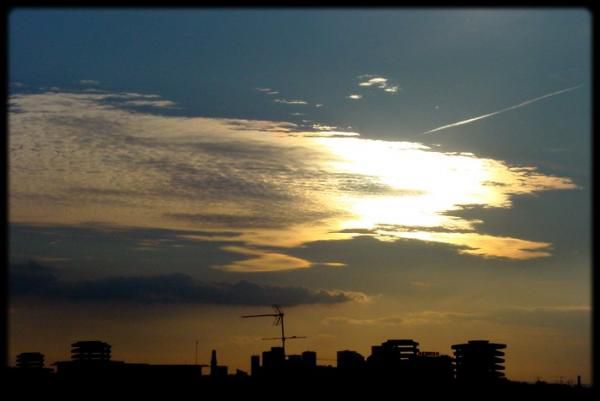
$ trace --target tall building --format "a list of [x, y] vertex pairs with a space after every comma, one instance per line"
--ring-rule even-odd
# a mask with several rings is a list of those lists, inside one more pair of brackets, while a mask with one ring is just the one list
[[365, 367], [365, 358], [359, 353], [355, 351], [347, 350], [337, 351], [337, 369], [359, 369]]
[[491, 343], [486, 340], [472, 340], [465, 344], [458, 344], [450, 346], [454, 350], [455, 358], [455, 374], [457, 380], [473, 382], [487, 382], [504, 378], [504, 352], [500, 350], [506, 349], [506, 344], [501, 344]]
[[17, 355], [16, 364], [18, 368], [37, 369], [44, 368], [44, 354], [37, 352], [24, 352], [26, 353], [21, 353]]
[[217, 357], [216, 350], [212, 350], [211, 356], [211, 360], [210, 369], [211, 367], [210, 375], [213, 377], [226, 377], [228, 374], [228, 370], [227, 366], [219, 366], [217, 363]]
[[372, 346], [372, 354], [367, 358], [367, 362], [370, 367], [382, 369], [391, 369], [404, 367], [416, 357], [419, 351], [418, 347], [419, 343], [414, 341], [411, 339], [390, 339], [378, 346]]
[[317, 356], [316, 352], [312, 351], [304, 351], [302, 354], [303, 367], [308, 368], [316, 368], [317, 364]]
[[101, 361], [106, 362], [111, 360], [111, 346], [107, 343], [100, 341], [79, 341], [71, 344], [71, 358], [73, 361], [86, 362], [92, 361], [97, 362]]
[[251, 376], [253, 377], [257, 377], [260, 373], [260, 356], [258, 355], [252, 355], [251, 358]]
[[265, 351], [262, 353], [263, 367], [264, 370], [273, 371], [281, 371], [284, 367], [285, 363], [285, 359], [284, 352], [282, 347], [272, 347], [270, 351]]
[[414, 360], [415, 378], [419, 381], [427, 383], [434, 383], [438, 384], [451, 382], [454, 378], [454, 373], [453, 358], [447, 355], [441, 355], [437, 352], [419, 352]]
[[119, 373], [125, 362], [111, 360], [111, 347], [108, 343], [100, 341], [79, 341], [71, 344], [71, 361], [58, 361], [53, 364], [57, 367], [57, 375], [62, 378], [70, 380], [74, 383], [94, 386], [105, 381], [112, 381], [119, 377]]
[[288, 370], [300, 370], [304, 368], [304, 364], [303, 360], [302, 355], [293, 355], [293, 354], [287, 356], [287, 360], [285, 362], [285, 368]]
[[211, 369], [211, 374], [214, 374], [214, 372], [212, 371], [216, 370], [217, 366], [217, 357], [216, 350], [213, 349], [211, 353], [211, 361], [210, 365]]

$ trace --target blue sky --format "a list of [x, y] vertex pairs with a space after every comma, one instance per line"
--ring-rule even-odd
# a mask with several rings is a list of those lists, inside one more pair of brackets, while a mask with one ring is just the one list
[[[216, 339], [207, 334], [201, 345], [208, 350], [220, 341], [226, 363], [245, 368], [251, 351], [260, 351], [261, 326], [244, 326], [225, 317], [268, 297], [284, 296], [298, 317], [298, 330], [311, 331], [306, 347], [328, 354], [344, 347], [368, 353], [368, 346], [393, 337], [413, 337], [444, 353], [452, 342], [479, 336], [513, 344], [515, 353], [507, 375], [528, 380], [540, 374], [549, 376], [589, 374], [589, 362], [581, 362], [589, 352], [591, 145], [590, 13], [582, 9], [389, 9], [14, 9], [9, 18], [9, 149], [10, 259], [14, 278], [11, 353], [48, 346], [50, 359], [61, 359], [60, 340], [65, 349], [73, 336], [98, 336], [92, 327], [100, 321], [119, 320], [106, 306], [113, 301], [141, 322], [158, 327], [159, 313], [181, 317], [166, 332], [176, 336], [199, 329], [189, 317], [195, 314], [230, 332], [250, 332]], [[137, 329], [118, 329], [116, 322], [108, 337], [114, 348], [132, 346], [124, 359], [181, 360], [186, 352], [164, 343], [148, 356], [141, 344], [131, 345]], [[51, 344], [31, 335], [43, 311], [72, 310], [73, 318], [65, 327], [45, 321], [57, 341]], [[544, 355], [536, 349], [570, 337], [575, 330], [569, 362], [559, 367], [560, 354]], [[556, 92], [551, 96], [472, 122], [423, 135], [430, 130], [501, 110]], [[93, 308], [87, 331], [77, 327], [86, 308]], [[81, 297], [81, 288], [92, 288], [102, 296]], [[171, 300], [173, 288], [189, 296]], [[170, 299], [165, 307], [148, 299]], [[131, 298], [118, 295], [137, 287]], [[540, 338], [535, 346], [523, 338]]]

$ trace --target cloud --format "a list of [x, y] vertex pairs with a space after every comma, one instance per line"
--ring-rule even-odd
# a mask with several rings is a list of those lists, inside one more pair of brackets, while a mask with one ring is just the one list
[[32, 295], [44, 292], [56, 286], [58, 281], [57, 277], [56, 270], [45, 266], [33, 261], [20, 265], [11, 265], [11, 269], [9, 273], [10, 291], [11, 295], [17, 296]]
[[366, 86], [364, 87], [376, 86], [380, 88], [385, 88], [387, 84], [387, 79], [382, 77], [374, 77], [376, 78], [371, 78], [366, 81], [359, 83], [359, 86]]
[[318, 123], [316, 123], [312, 125], [312, 128], [321, 131], [332, 131], [337, 129], [339, 127], [325, 125]]
[[339, 325], [370, 326], [383, 327], [406, 326], [433, 325], [447, 324], [451, 321], [469, 319], [473, 319], [475, 315], [467, 313], [429, 311], [427, 310], [418, 312], [410, 312], [400, 315], [396, 315], [367, 319], [360, 319], [341, 316], [329, 317], [322, 320], [322, 323], [326, 325]]
[[328, 317], [322, 320], [322, 324], [329, 325], [344, 325], [384, 327], [395, 326], [414, 326], [449, 325], [461, 322], [477, 321], [505, 325], [517, 325], [548, 328], [563, 330], [580, 330], [591, 323], [591, 307], [587, 305], [568, 305], [563, 306], [523, 308], [503, 308], [486, 312], [456, 312], [428, 310], [404, 313], [400, 315], [396, 315], [365, 319], [360, 319], [343, 316]]
[[275, 95], [281, 93], [278, 91], [274, 90], [270, 88], [256, 88], [256, 90], [263, 93], [267, 95]]
[[396, 93], [400, 90], [399, 86], [390, 84], [388, 79], [383, 77], [369, 74], [365, 74], [358, 77], [358, 78], [363, 81], [359, 83], [359, 86], [364, 87], [373, 87], [377, 88], [382, 89], [386, 92], [391, 93]]
[[34, 257], [32, 258], [35, 262], [48, 263], [67, 262], [72, 260], [72, 258], [66, 257], [45, 256], [37, 256], [39, 257]]
[[362, 98], [362, 95], [356, 94], [352, 94], [346, 97], [349, 99], [356, 100], [358, 100]]
[[82, 85], [99, 85], [100, 83], [99, 81], [95, 80], [81, 80], [78, 82]]
[[270, 218], [258, 214], [250, 215], [231, 213], [226, 214], [178, 213], [166, 213], [165, 215], [174, 219], [193, 222], [200, 225], [209, 227], [232, 228], [242, 229], [249, 228], [281, 228], [290, 224], [290, 220], [279, 219], [274, 216]]
[[332, 304], [356, 301], [360, 302], [369, 297], [361, 293], [336, 290], [314, 290], [302, 287], [261, 285], [245, 281], [234, 283], [209, 283], [198, 281], [185, 274], [169, 274], [150, 276], [110, 277], [101, 279], [84, 281], [60, 281], [57, 270], [32, 262], [26, 264], [10, 266], [10, 291], [12, 297], [32, 296], [57, 301], [66, 301], [74, 303], [97, 303], [110, 302], [144, 304], [208, 304], [231, 305], [268, 305], [277, 304], [288, 306], [311, 304]]
[[296, 100], [278, 99], [274, 99], [274, 102], [279, 103], [286, 104], [290, 104], [290, 105], [294, 104], [299, 105], [304, 105], [308, 104], [306, 101], [302, 100]]
[[137, 106], [144, 106], [164, 108], [172, 108], [176, 105], [174, 102], [166, 100], [158, 100], [154, 101], [150, 100], [132, 100], [125, 102], [126, 105]]
[[313, 265], [317, 265], [326, 267], [337, 268], [342, 268], [347, 266], [347, 264], [346, 263], [338, 262], [321, 262], [319, 263], [313, 263]]
[[565, 305], [561, 306], [540, 307], [528, 308], [508, 308], [496, 310], [485, 315], [481, 318], [502, 324], [521, 325], [549, 328], [559, 328], [575, 330], [579, 330], [585, 325], [591, 323], [591, 309], [590, 305]]
[[270, 272], [284, 271], [300, 269], [305, 269], [311, 267], [310, 262], [300, 258], [290, 256], [285, 254], [257, 249], [252, 249], [236, 246], [226, 246], [222, 248], [225, 251], [251, 256], [251, 258], [239, 261], [236, 261], [224, 266], [218, 266], [217, 268], [225, 271], [245, 273]]
[[304, 268], [306, 263], [286, 258], [286, 249], [315, 241], [347, 239], [360, 235], [369, 235], [381, 241], [413, 240], [450, 243], [456, 246], [456, 251], [484, 257], [493, 256], [516, 259], [543, 257], [551, 253], [551, 244], [503, 235], [487, 235], [478, 231], [481, 221], [451, 214], [465, 206], [510, 208], [512, 196], [548, 190], [576, 188], [571, 179], [545, 175], [532, 166], [511, 166], [503, 161], [481, 158], [473, 154], [440, 152], [418, 143], [363, 139], [359, 134], [316, 123], [307, 127], [290, 122], [223, 118], [165, 116], [160, 108], [142, 109], [129, 107], [128, 102], [167, 102], [156, 95], [130, 92], [46, 92], [29, 94], [14, 94], [9, 97], [9, 171], [10, 221], [76, 225], [90, 221], [134, 227], [156, 227], [211, 231], [235, 230], [247, 249], [273, 249], [272, 254], [254, 255], [231, 270], [257, 270], [261, 262], [280, 270], [286, 262], [297, 268]]
[[401, 325], [403, 321], [403, 317], [388, 317], [372, 319], [359, 319], [347, 317], [328, 317], [322, 320], [322, 324], [329, 325], [339, 325], [368, 326], [374, 326], [383, 327], [396, 326]]
[[[445, 243], [455, 245], [459, 247], [459, 253], [487, 257], [492, 257], [522, 260], [551, 256], [551, 243], [525, 240], [509, 237], [494, 236], [481, 234], [470, 232], [452, 232], [451, 230], [443, 231], [439, 230], [433, 231], [423, 230], [415, 231], [402, 229], [398, 234], [405, 238], [421, 239], [427, 241]], [[391, 234], [396, 230], [384, 230], [381, 231]]]

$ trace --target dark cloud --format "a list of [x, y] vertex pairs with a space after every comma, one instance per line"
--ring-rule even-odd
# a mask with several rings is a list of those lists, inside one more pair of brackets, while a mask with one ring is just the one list
[[[41, 257], [70, 258], [71, 262], [66, 266], [61, 266], [61, 279], [89, 278], [100, 271], [103, 276], [116, 275], [144, 275], [161, 274], [175, 271], [212, 281], [227, 281], [224, 273], [209, 267], [215, 265], [226, 265], [245, 258], [247, 256], [221, 251], [223, 246], [240, 244], [239, 233], [231, 230], [215, 232], [203, 230], [172, 230], [166, 229], [119, 226], [90, 221], [77, 225], [59, 225], [47, 224], [43, 225], [11, 224], [9, 234], [11, 250], [10, 255], [10, 263], [22, 263], [34, 258], [39, 261]], [[149, 249], [154, 250], [150, 255]]]
[[253, 228], [282, 229], [294, 224], [305, 223], [311, 221], [316, 221], [335, 216], [337, 212], [331, 211], [307, 210], [301, 210], [295, 213], [290, 213], [290, 208], [280, 205], [274, 204], [270, 210], [270, 214], [261, 215], [257, 214], [250, 215], [195, 213], [164, 213], [165, 217], [172, 218], [190, 223], [200, 224], [204, 227], [211, 228], [247, 229]]
[[240, 281], [236, 283], [208, 283], [195, 280], [190, 276], [179, 273], [150, 276], [110, 277], [96, 280], [78, 281], [60, 281], [57, 270], [32, 262], [11, 266], [10, 275], [10, 292], [12, 297], [34, 296], [50, 300], [64, 300], [76, 303], [114, 302], [144, 304], [209, 304], [232, 305], [264, 305], [279, 304], [289, 306], [305, 304], [329, 304], [347, 302], [357, 299], [357, 294], [340, 291], [315, 290], [293, 286], [281, 287], [255, 284], [247, 281]]
[[98, 188], [88, 187], [82, 187], [78, 186], [76, 187], [70, 187], [69, 191], [80, 194], [86, 194], [94, 196], [98, 196], [102, 197], [107, 196], [128, 196], [137, 194], [137, 192], [129, 190], [109, 189]]
[[57, 286], [57, 278], [56, 271], [52, 268], [41, 265], [33, 261], [30, 261], [24, 264], [16, 265], [11, 266], [10, 275], [10, 293], [17, 296], [32, 295], [45, 292], [50, 291]]
[[276, 219], [269, 218], [269, 216], [249, 215], [219, 214], [204, 214], [182, 213], [165, 213], [165, 217], [191, 222], [205, 226], [212, 227], [214, 226], [219, 227], [254, 228], [282, 228], [287, 226], [287, 222]]

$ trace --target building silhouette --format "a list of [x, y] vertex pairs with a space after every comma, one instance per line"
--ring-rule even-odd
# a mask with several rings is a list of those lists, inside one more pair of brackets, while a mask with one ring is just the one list
[[337, 368], [346, 370], [347, 369], [361, 369], [366, 366], [366, 362], [364, 357], [359, 353], [355, 351], [347, 350], [337, 351]]
[[316, 352], [312, 351], [304, 351], [302, 354], [303, 367], [307, 368], [308, 369], [316, 368], [317, 364], [317, 356]]
[[44, 368], [44, 355], [39, 352], [25, 352], [17, 355], [16, 364], [17, 368], [32, 369], [40, 369]]
[[390, 339], [380, 345], [372, 346], [371, 354], [367, 359], [367, 364], [370, 368], [389, 371], [408, 368], [409, 364], [417, 355], [419, 351], [418, 347], [419, 343], [414, 341], [411, 339]]
[[208, 365], [147, 364], [143, 363], [127, 363], [123, 361], [115, 361], [111, 359], [111, 346], [107, 343], [100, 341], [79, 341], [71, 345], [71, 361], [59, 361], [55, 363], [56, 368], [56, 380], [59, 386], [64, 386], [76, 389], [94, 389], [108, 388], [114, 386], [134, 386], [151, 388], [172, 385], [189, 385], [201, 379], [203, 367]]
[[95, 340], [90, 341], [79, 341], [71, 344], [71, 361], [58, 361], [54, 363], [59, 380], [64, 381], [68, 381], [75, 384], [85, 386], [93, 386], [98, 385], [104, 381], [113, 381], [118, 380], [122, 373], [123, 369], [125, 362], [111, 360], [111, 347], [108, 343]]
[[251, 376], [254, 377], [258, 377], [260, 374], [260, 356], [258, 355], [252, 355], [251, 358]]
[[500, 351], [506, 348], [506, 344], [501, 344], [491, 343], [486, 340], [472, 340], [464, 344], [457, 344], [450, 346], [454, 350], [455, 358], [455, 376], [458, 381], [462, 381], [484, 383], [505, 378], [504, 371], [504, 352]]
[[45, 388], [52, 384], [55, 375], [52, 369], [44, 367], [44, 354], [37, 352], [24, 352], [17, 355], [16, 360], [16, 367], [10, 368], [6, 371], [2, 371], [6, 374], [4, 384], [10, 386], [19, 390], [19, 397], [27, 396], [29, 392], [38, 388]]
[[217, 362], [217, 355], [216, 350], [213, 349], [211, 353], [210, 375], [213, 377], [226, 377], [228, 373], [228, 369], [227, 366], [219, 366]]
[[[215, 395], [221, 397], [235, 396], [264, 398], [272, 394], [288, 394], [290, 390], [302, 397], [311, 397], [317, 394], [340, 398], [351, 397], [369, 399], [385, 398], [394, 390], [408, 399], [410, 395], [438, 398], [479, 399], [504, 399], [520, 395], [526, 398], [573, 399], [590, 394], [588, 388], [581, 385], [573, 386], [543, 383], [529, 384], [504, 380], [503, 361], [505, 344], [497, 344], [484, 340], [474, 340], [452, 346], [456, 358], [436, 352], [419, 352], [419, 343], [410, 339], [392, 339], [372, 347], [372, 354], [365, 358], [356, 351], [344, 350], [337, 352], [337, 367], [317, 365], [317, 352], [311, 351], [285, 356], [282, 347], [274, 347], [262, 353], [262, 364], [260, 355], [251, 355], [251, 376], [239, 369], [229, 375], [227, 366], [218, 365], [216, 349], [212, 351], [210, 365], [186, 364], [180, 365], [136, 363], [112, 360], [110, 344], [99, 341], [82, 341], [72, 344], [71, 361], [56, 362], [57, 372], [43, 368], [44, 355], [38, 352], [25, 352], [17, 356], [17, 366], [8, 369], [9, 387], [24, 395], [29, 389], [40, 389], [54, 395], [80, 396], [91, 394], [114, 395], [123, 388], [132, 390], [137, 394], [157, 395], [154, 390], [178, 391], [183, 390], [207, 397]], [[211, 366], [210, 375], [202, 375], [202, 367]]]
[[111, 357], [111, 346], [107, 343], [100, 341], [79, 341], [71, 344], [71, 359], [74, 361], [104, 361], [102, 362], [110, 361]]
[[453, 381], [455, 375], [454, 372], [453, 358], [447, 355], [441, 355], [437, 352], [419, 352], [413, 360], [413, 367], [415, 371], [415, 376], [420, 383], [425, 381], [438, 384], [443, 383], [447, 384]]
[[[447, 355], [441, 355], [437, 352], [419, 352], [419, 343], [411, 339], [390, 339], [380, 345], [372, 346], [372, 353], [366, 360], [367, 374], [376, 377], [380, 377], [390, 380], [400, 381], [406, 383], [448, 383], [453, 381], [454, 375], [453, 358]], [[360, 365], [358, 356], [345, 352], [338, 356], [339, 361], [337, 366], [342, 368], [348, 364]]]

